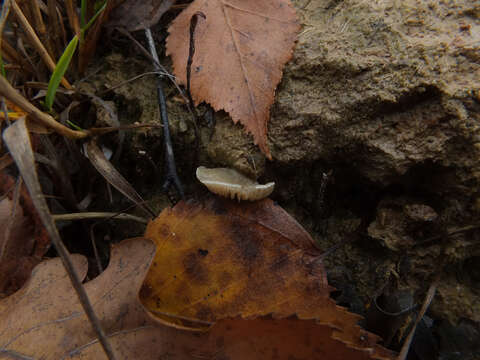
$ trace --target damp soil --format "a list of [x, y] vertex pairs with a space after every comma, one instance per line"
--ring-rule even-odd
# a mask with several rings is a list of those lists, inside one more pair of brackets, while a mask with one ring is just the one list
[[[302, 27], [296, 49], [277, 91], [268, 126], [268, 143], [274, 159], [266, 160], [249, 135], [224, 112], [212, 114], [207, 104], [197, 106], [199, 117], [196, 130], [184, 102], [171, 82], [165, 79], [165, 89], [177, 168], [188, 197], [198, 197], [207, 191], [196, 180], [195, 171], [198, 166], [234, 168], [262, 182], [275, 181], [276, 187], [272, 197], [306, 228], [326, 253], [325, 262], [331, 284], [338, 289], [333, 293], [339, 303], [369, 318], [373, 306], [384, 304], [392, 313], [422, 302], [429, 286], [438, 278], [438, 290], [426, 318], [423, 343], [433, 342], [432, 346], [438, 358], [463, 359], [478, 355], [480, 311], [480, 160], [480, 6], [469, 0], [450, 2], [414, 1], [367, 1], [296, 0], [295, 4]], [[169, 205], [169, 199], [162, 191], [164, 168], [163, 137], [158, 110], [155, 79], [149, 75], [108, 92], [103, 98], [115, 104], [121, 124], [149, 124], [158, 126], [126, 132], [122, 155], [115, 165], [145, 199], [158, 211]], [[78, 87], [95, 92], [102, 91], [144, 72], [151, 71], [151, 64], [122, 39], [109, 38], [112, 51], [100, 58], [101, 71], [96, 70]], [[110, 235], [113, 241], [140, 233], [140, 227], [118, 225]], [[395, 347], [407, 321], [415, 315], [413, 310], [389, 335], [391, 347]], [[160, 47], [164, 47], [165, 27], [159, 27], [155, 34]], [[170, 60], [164, 56], [161, 61], [170, 69]]]

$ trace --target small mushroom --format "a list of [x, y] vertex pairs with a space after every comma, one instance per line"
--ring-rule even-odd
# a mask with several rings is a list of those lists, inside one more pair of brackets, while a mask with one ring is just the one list
[[197, 168], [196, 175], [199, 181], [203, 183], [210, 191], [216, 194], [233, 199], [254, 201], [262, 199], [270, 195], [273, 191], [275, 183], [273, 182], [263, 185], [259, 184], [235, 170], [227, 168], [214, 168], [210, 169], [202, 166]]

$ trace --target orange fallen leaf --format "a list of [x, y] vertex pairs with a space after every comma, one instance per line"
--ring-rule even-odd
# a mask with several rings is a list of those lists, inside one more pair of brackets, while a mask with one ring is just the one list
[[196, 0], [174, 20], [168, 30], [170, 35], [167, 39], [167, 54], [172, 57], [174, 72], [181, 83], [186, 84], [186, 68], [189, 51], [189, 38], [190, 18], [198, 11], [206, 15], [206, 20], [199, 21], [195, 34], [195, 53], [192, 66], [191, 85], [192, 97], [196, 103], [207, 102], [216, 110], [224, 110], [229, 113], [235, 123], [240, 122], [253, 136], [255, 142], [270, 160], [271, 156], [267, 143], [267, 124], [270, 108], [273, 103], [275, 90], [281, 79], [283, 67], [291, 57], [297, 34], [300, 28], [296, 20], [295, 10], [289, 0], [273, 0], [269, 1], [247, 0]]
[[356, 324], [360, 317], [337, 305], [329, 296], [332, 289], [327, 283], [325, 270], [320, 260], [321, 253], [315, 246], [313, 240], [301, 226], [279, 206], [269, 199], [251, 203], [245, 202], [240, 203], [217, 197], [212, 197], [204, 202], [180, 202], [172, 209], [165, 209], [159, 217], [148, 225], [145, 236], [154, 240], [158, 248], [154, 261], [140, 293], [140, 299], [149, 311], [164, 323], [174, 327], [201, 330], [219, 320], [238, 317], [251, 319], [270, 314], [277, 319], [295, 316], [301, 319], [313, 319], [330, 329], [332, 338], [340, 341], [350, 348], [368, 350], [373, 359], [386, 351], [377, 344], [378, 337], [365, 331]]

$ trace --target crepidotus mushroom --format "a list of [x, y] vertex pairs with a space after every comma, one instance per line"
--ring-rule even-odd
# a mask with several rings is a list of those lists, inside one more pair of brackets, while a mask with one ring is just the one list
[[233, 169], [225, 168], [208, 168], [201, 166], [197, 168], [196, 175], [199, 181], [203, 183], [210, 191], [216, 194], [233, 199], [253, 201], [262, 199], [270, 195], [273, 191], [275, 183], [271, 182], [264, 185], [260, 184], [237, 171]]

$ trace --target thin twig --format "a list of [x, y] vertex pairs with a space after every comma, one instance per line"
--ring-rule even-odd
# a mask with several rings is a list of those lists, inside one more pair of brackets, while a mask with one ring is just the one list
[[416, 328], [422, 319], [428, 308], [435, 295], [437, 287], [439, 280], [439, 275], [437, 275], [435, 279], [428, 289], [424, 302], [416, 319], [414, 324], [403, 345], [399, 355], [398, 354], [397, 360], [405, 360], [408, 354], [409, 349], [415, 333]]
[[100, 97], [106, 94], [111, 91], [112, 91], [129, 83], [148, 75], [158, 75], [169, 76], [173, 77], [173, 75], [166, 73], [162, 71], [152, 71], [150, 72], [146, 72], [133, 77], [114, 85], [111, 87], [96, 94], [96, 95]]
[[138, 222], [144, 224], [148, 223], [147, 219], [129, 214], [124, 213], [102, 212], [83, 212], [79, 213], [57, 214], [52, 214], [54, 221], [70, 221], [75, 220], [98, 219], [107, 219], [129, 220]]
[[91, 303], [71, 260], [70, 255], [63, 243], [51, 215], [46, 201], [42, 194], [42, 191], [35, 168], [34, 157], [27, 128], [25, 123], [25, 119], [23, 118], [10, 125], [4, 132], [3, 137], [5, 142], [11, 154], [15, 161], [30, 194], [33, 203], [44, 226], [48, 233], [51, 240], [57, 251], [68, 274], [82, 306], [108, 358], [114, 360], [115, 356], [101, 324], [92, 307]]
[[130, 39], [139, 49], [154, 65], [154, 66], [158, 66], [160, 70], [170, 75], [168, 77], [173, 84], [176, 88], [178, 92], [185, 102], [190, 113], [194, 117], [193, 109], [190, 108], [188, 100], [184, 93], [178, 84], [174, 75], [168, 73], [168, 72], [163, 65], [159, 63], [158, 56], [156, 60], [142, 44], [135, 39], [129, 32], [122, 28], [116, 28], [116, 30]]
[[[169, 187], [173, 184], [182, 199], [185, 197], [184, 193], [183, 186], [177, 174], [175, 161], [171, 139], [165, 95], [163, 91], [161, 76], [158, 76], [157, 81], [157, 93], [162, 123], [164, 127], [163, 131], [165, 147], [165, 158], [167, 171], [166, 175], [166, 179], [163, 185], [163, 190], [168, 193]], [[152, 34], [150, 28], [146, 28], [145, 32], [151, 55], [155, 59], [154, 66], [156, 71], [162, 70], [159, 66], [159, 60]]]
[[451, 229], [447, 230], [447, 232], [440, 235], [433, 236], [423, 240], [419, 241], [416, 242], [414, 246], [419, 246], [441, 238], [454, 236], [468, 231], [475, 230], [480, 228], [480, 224], [475, 224], [477, 225], [470, 225], [459, 228]]
[[94, 230], [97, 223], [96, 223], [92, 225], [89, 230], [92, 247], [93, 249], [96, 262], [99, 273], [103, 272], [104, 269], [103, 268], [98, 250], [97, 244], [96, 243]]

